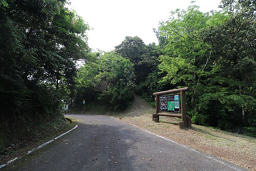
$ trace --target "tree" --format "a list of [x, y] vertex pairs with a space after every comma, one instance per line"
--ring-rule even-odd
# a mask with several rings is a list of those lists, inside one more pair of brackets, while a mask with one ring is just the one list
[[86, 58], [88, 49], [86, 38], [86, 31], [88, 27], [79, 16], [65, 7], [67, 1], [63, 0], [35, 0], [31, 1], [25, 0], [2, 0], [0, 3], [0, 29], [1, 33], [0, 52], [0, 104], [1, 108], [0, 123], [1, 130], [8, 128], [8, 135], [12, 135], [16, 129], [25, 130], [35, 124], [40, 123], [48, 119], [52, 119], [60, 115], [60, 106], [61, 100], [66, 93], [71, 90], [74, 83], [74, 78], [76, 73], [75, 62], [78, 58]]
[[123, 57], [129, 59], [134, 65], [134, 69], [136, 80], [136, 84], [137, 84], [145, 79], [145, 73], [148, 73], [143, 70], [141, 62], [142, 62], [147, 49], [145, 48], [147, 48], [143, 40], [136, 36], [135, 37], [131, 37], [127, 36], [123, 42], [119, 45], [115, 47], [115, 51]]
[[154, 101], [153, 95], [152, 97], [153, 92], [159, 91], [161, 89], [161, 85], [157, 84], [160, 79], [161, 78], [158, 73], [159, 72], [158, 68], [159, 62], [159, 57], [161, 53], [158, 46], [153, 43], [152, 44], [146, 45], [146, 50], [144, 54], [142, 55], [142, 59], [139, 64], [138, 71], [140, 74], [140, 81], [136, 86], [136, 94], [141, 95], [147, 100], [150, 101]]
[[158, 35], [161, 39], [161, 45], [163, 48], [163, 54], [160, 59], [159, 69], [164, 76], [160, 82], [170, 82], [173, 87], [182, 86], [188, 86], [190, 89], [188, 93], [188, 105], [189, 109], [188, 113], [192, 114], [192, 120], [196, 123], [212, 125], [217, 126], [222, 116], [226, 114], [218, 97], [223, 97], [224, 93], [219, 86], [213, 83], [209, 85], [209, 82], [213, 80], [213, 75], [216, 74], [218, 67], [214, 64], [215, 59], [211, 54], [211, 46], [206, 42], [204, 40], [202, 36], [204, 31], [217, 26], [225, 22], [226, 18], [225, 13], [204, 13], [200, 12], [197, 6], [190, 6], [187, 11], [183, 10], [175, 10], [169, 20], [161, 24], [158, 31]]
[[232, 129], [248, 125], [255, 125], [255, 117], [253, 114], [255, 111], [255, 66], [255, 22], [253, 1], [235, 1], [223, 0], [222, 6], [225, 10], [218, 12], [204, 13], [200, 12], [196, 6], [189, 7], [188, 11], [182, 11], [178, 10], [172, 13], [171, 19], [161, 24], [157, 33], [160, 40], [160, 45], [163, 49], [163, 54], [160, 58], [159, 68], [164, 76], [161, 82], [170, 82], [174, 87], [179, 86], [187, 86], [191, 89], [188, 92], [188, 101], [189, 113], [192, 117], [194, 123], [217, 126], [223, 129]]
[[202, 40], [200, 36], [200, 32], [207, 27], [207, 21], [209, 20], [209, 16], [199, 11], [198, 6], [192, 6], [186, 11], [175, 10], [169, 20], [161, 24], [159, 28], [158, 35], [163, 38], [161, 40], [165, 39], [163, 46], [163, 54], [160, 58], [159, 70], [164, 74], [165, 74], [161, 82], [170, 82], [175, 88], [177, 85], [182, 86], [189, 86], [191, 89], [191, 104], [192, 106], [196, 104], [195, 98], [197, 93], [197, 86], [199, 86], [199, 82], [202, 77], [207, 74], [207, 67], [209, 67], [209, 59], [207, 56], [209, 46], [204, 42]]
[[222, 1], [223, 7], [229, 14], [230, 18], [225, 23], [207, 31], [205, 35], [205, 41], [211, 45], [212, 55], [215, 60], [215, 63], [218, 67], [218, 81], [215, 79], [222, 87], [226, 89], [224, 98], [223, 98], [226, 110], [225, 111], [231, 116], [237, 116], [237, 125], [241, 126], [246, 125], [253, 125], [255, 114], [255, 95], [256, 66], [255, 49], [255, 37], [256, 30], [255, 27], [255, 1]]
[[108, 52], [110, 53], [105, 53], [97, 58], [95, 62], [85, 64], [85, 66], [80, 69], [77, 78], [77, 82], [80, 87], [89, 88], [93, 88], [97, 92], [99, 92], [98, 96], [98, 100], [102, 101], [105, 105], [110, 106], [115, 110], [121, 110], [127, 107], [133, 98], [134, 80], [134, 74], [133, 65], [130, 60], [123, 57], [113, 52]]

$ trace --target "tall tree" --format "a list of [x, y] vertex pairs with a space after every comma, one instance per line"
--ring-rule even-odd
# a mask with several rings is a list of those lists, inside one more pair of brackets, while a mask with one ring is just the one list
[[88, 27], [78, 15], [66, 8], [66, 0], [2, 0], [0, 3], [0, 40], [0, 104], [2, 111], [0, 117], [0, 127], [8, 127], [12, 130], [21, 122], [29, 122], [24, 126], [31, 126], [31, 121], [38, 122], [46, 118], [52, 118], [59, 114], [59, 104], [62, 97], [61, 92], [66, 89], [71, 87], [74, 82], [74, 77], [76, 72], [75, 65], [75, 60], [79, 58], [85, 58], [88, 50], [86, 34]]
[[182, 11], [178, 10], [172, 13], [172, 15], [169, 20], [165, 22], [160, 25], [158, 36], [163, 37], [161, 40], [165, 39], [163, 46], [163, 54], [165, 55], [160, 56], [160, 63], [159, 68], [161, 72], [166, 75], [163, 78], [162, 82], [166, 82], [170, 81], [173, 86], [187, 86], [191, 87], [191, 104], [192, 106], [196, 104], [195, 98], [194, 98], [197, 94], [197, 87], [200, 86], [199, 82], [202, 77], [207, 74], [206, 68], [209, 67], [209, 57], [207, 57], [208, 49], [208, 45], [201, 40], [200, 33], [203, 29], [207, 27], [207, 23], [209, 16], [199, 11], [199, 8], [196, 6], [191, 6], [187, 11], [183, 10]]
[[144, 77], [146, 72], [144, 71], [141, 65], [142, 59], [143, 61], [143, 56], [146, 52], [146, 46], [142, 39], [136, 36], [135, 37], [131, 37], [127, 36], [123, 42], [119, 45], [115, 47], [115, 51], [121, 55], [122, 57], [127, 58], [134, 64], [134, 70], [137, 84], [145, 79], [145, 77]]
[[236, 114], [237, 118], [241, 118], [239, 125], [245, 125], [252, 124], [254, 118], [253, 114], [255, 111], [255, 97], [256, 65], [255, 51], [256, 47], [256, 31], [255, 24], [256, 26], [255, 11], [255, 1], [226, 1], [222, 1], [223, 7], [229, 14], [230, 18], [224, 24], [209, 30], [205, 36], [205, 41], [211, 45], [212, 49], [212, 54], [215, 59], [215, 64], [219, 66], [218, 71], [218, 79], [220, 84], [227, 89], [225, 96], [226, 101], [227, 113], [232, 113], [232, 115]]

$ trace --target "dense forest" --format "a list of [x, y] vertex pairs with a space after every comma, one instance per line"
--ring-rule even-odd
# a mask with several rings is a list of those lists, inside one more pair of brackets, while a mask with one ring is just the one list
[[[150, 103], [154, 104], [153, 92], [186, 86], [190, 88], [187, 94], [187, 101], [188, 113], [192, 118], [193, 123], [217, 127], [222, 129], [233, 130], [250, 127], [256, 127], [256, 12], [256, 0], [221, 0], [221, 10], [205, 13], [200, 11], [198, 6], [192, 4], [188, 9], [172, 11], [171, 15], [167, 21], [161, 22], [155, 32], [160, 44], [153, 43], [146, 45], [141, 38], [128, 36], [110, 52], [92, 52], [88, 46], [87, 39], [87, 32], [90, 28], [75, 12], [68, 9], [66, 0], [0, 0], [0, 105], [1, 109], [0, 124], [0, 136], [12, 135], [18, 130], [28, 131], [31, 127], [63, 115], [62, 104], [69, 104], [72, 109], [82, 109], [82, 100], [86, 100], [86, 105], [98, 103], [108, 106], [110, 110], [120, 111], [125, 109], [132, 101], [135, 94], [141, 96]], [[76, 65], [82, 60], [84, 64], [80, 69]]]
[[76, 74], [76, 60], [81, 59], [87, 59], [89, 50], [87, 43], [87, 39], [86, 32], [89, 28], [79, 16], [74, 12], [67, 9], [65, 0], [1, 0], [0, 3], [0, 90], [0, 106], [1, 110], [0, 121], [0, 152], [2, 146], [10, 141], [14, 136], [23, 136], [31, 134], [31, 129], [45, 122], [63, 116], [61, 112], [61, 104], [72, 95], [75, 84], [74, 78]]

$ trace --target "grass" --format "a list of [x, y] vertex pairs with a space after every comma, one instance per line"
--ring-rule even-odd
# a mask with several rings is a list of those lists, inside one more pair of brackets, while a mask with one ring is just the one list
[[[0, 164], [6, 163], [6, 162], [15, 157], [25, 155], [28, 151], [37, 146], [53, 138], [70, 129], [75, 125], [75, 123], [70, 121], [63, 118], [57, 118], [57, 119], [50, 121], [47, 122], [43, 124], [39, 125], [28, 133], [23, 135], [12, 135], [17, 138], [12, 139], [8, 145], [2, 146], [2, 150], [0, 153]], [[3, 137], [0, 137], [0, 139], [4, 140], [3, 139]]]

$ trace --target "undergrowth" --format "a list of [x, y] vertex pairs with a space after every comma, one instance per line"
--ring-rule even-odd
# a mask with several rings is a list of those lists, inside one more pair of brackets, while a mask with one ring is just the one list
[[75, 123], [71, 123], [62, 116], [59, 116], [54, 119], [48, 120], [39, 124], [33, 125], [32, 127], [28, 127], [24, 126], [23, 128], [21, 127], [16, 129], [16, 131], [10, 131], [6, 129], [4, 129], [0, 130], [0, 161], [1, 163], [14, 156], [19, 155], [16, 153], [22, 153], [23, 149], [31, 148], [35, 145], [48, 140], [49, 139], [71, 128], [74, 124]]

